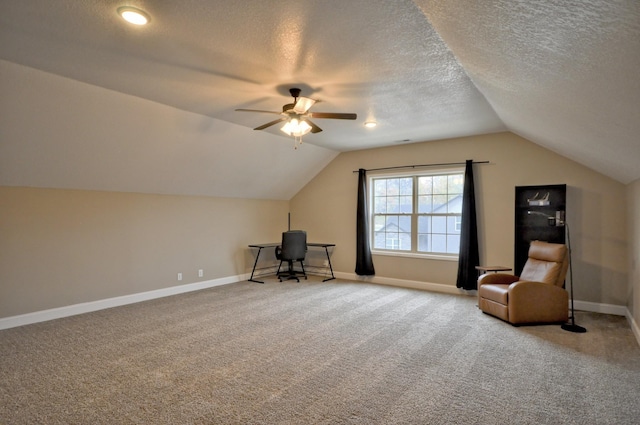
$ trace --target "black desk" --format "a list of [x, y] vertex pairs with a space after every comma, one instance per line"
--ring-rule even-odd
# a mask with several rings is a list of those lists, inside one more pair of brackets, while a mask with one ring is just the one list
[[[249, 281], [260, 283], [264, 283], [263, 281], [255, 280], [254, 276], [259, 257], [262, 250], [266, 248], [274, 248], [282, 244], [280, 243], [267, 243], [263, 244], [253, 244], [247, 245], [251, 248], [259, 249], [258, 250]], [[331, 247], [335, 247], [335, 244], [323, 243], [307, 243], [307, 247], [313, 247], [324, 248], [327, 257], [328, 265], [331, 277], [324, 279], [323, 282], [335, 279], [331, 263], [328, 249]]]

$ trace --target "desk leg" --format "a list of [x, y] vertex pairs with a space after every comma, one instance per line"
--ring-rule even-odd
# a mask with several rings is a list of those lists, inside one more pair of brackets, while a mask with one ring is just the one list
[[331, 277], [329, 278], [324, 279], [323, 282], [324, 282], [335, 279], [334, 273], [333, 272], [332, 265], [330, 260], [330, 256], [328, 251], [328, 247], [325, 246], [325, 250], [327, 257], [329, 268], [331, 273]]
[[250, 279], [248, 280], [250, 281], [258, 283], [264, 284], [264, 281], [255, 280], [253, 279], [256, 268], [258, 261], [259, 256], [262, 250], [262, 247], [261, 247], [259, 248], [258, 249], [258, 253], [257, 253], [255, 261], [253, 267]]

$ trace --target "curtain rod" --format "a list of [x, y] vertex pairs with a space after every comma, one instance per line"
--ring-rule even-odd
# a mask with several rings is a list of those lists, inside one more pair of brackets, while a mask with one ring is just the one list
[[[466, 162], [456, 162], [454, 163], [447, 163], [431, 164], [411, 165], [399, 166], [379, 168], [369, 169], [364, 170], [366, 171], [377, 171], [397, 169], [425, 167], [438, 166], [464, 165], [466, 165]], [[483, 164], [490, 163], [490, 161], [473, 161], [472, 164]], [[355, 173], [359, 173], [359, 169], [352, 172]]]

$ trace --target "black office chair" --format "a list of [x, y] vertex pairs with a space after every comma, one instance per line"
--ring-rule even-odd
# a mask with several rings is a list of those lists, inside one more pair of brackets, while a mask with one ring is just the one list
[[[285, 279], [294, 279], [299, 282], [298, 276], [301, 275], [307, 278], [303, 262], [305, 258], [307, 249], [306, 238], [306, 232], [299, 230], [282, 232], [282, 242], [281, 246], [276, 247], [275, 252], [276, 258], [280, 260], [277, 275], [281, 282]], [[301, 273], [294, 269], [294, 262], [299, 262], [302, 269]], [[280, 271], [282, 265], [285, 260], [288, 264], [288, 269], [284, 271]]]

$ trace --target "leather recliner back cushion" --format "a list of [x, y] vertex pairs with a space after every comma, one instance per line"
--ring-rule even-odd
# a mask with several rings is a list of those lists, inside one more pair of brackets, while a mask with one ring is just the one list
[[526, 263], [521, 274], [520, 280], [541, 282], [555, 285], [558, 279], [558, 276], [562, 268], [562, 263], [543, 261], [533, 258], [529, 258]]
[[535, 259], [559, 263], [563, 262], [566, 254], [566, 246], [561, 244], [552, 244], [544, 242], [538, 241], [533, 241], [530, 246], [528, 253], [528, 257]]

